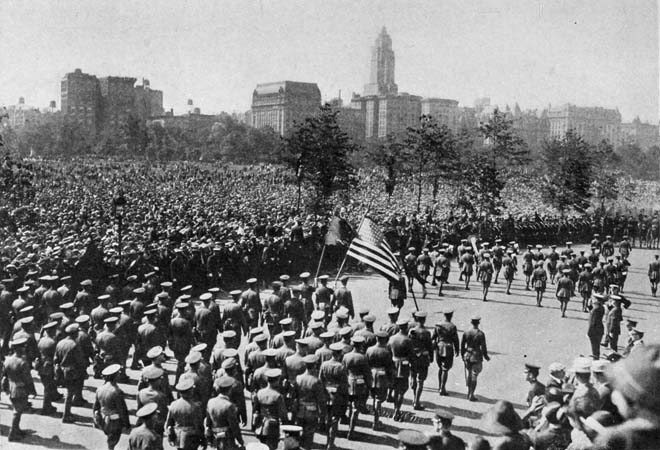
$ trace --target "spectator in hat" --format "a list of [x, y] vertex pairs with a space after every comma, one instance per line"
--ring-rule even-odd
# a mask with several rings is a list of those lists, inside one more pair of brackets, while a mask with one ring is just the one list
[[647, 345], [634, 352], [627, 358], [611, 365], [606, 373], [613, 389], [612, 400], [625, 420], [622, 424], [605, 429], [596, 439], [594, 448], [598, 450], [607, 449], [638, 450], [656, 448], [660, 448], [660, 396], [658, 392], [658, 379], [660, 379], [660, 345]]
[[535, 428], [527, 431], [530, 440], [534, 450], [550, 450], [558, 448], [566, 449], [571, 442], [571, 438], [570, 434], [571, 428], [569, 425], [566, 410], [559, 402], [554, 402], [545, 406], [541, 412], [541, 421]]
[[13, 410], [12, 422], [8, 437], [9, 442], [21, 440], [25, 436], [25, 432], [20, 429], [20, 421], [23, 413], [29, 410], [28, 396], [36, 394], [30, 371], [30, 365], [26, 359], [25, 346], [28, 340], [24, 337], [20, 337], [9, 343], [13, 353], [4, 361], [4, 373], [2, 381], [0, 384], [10, 399]]
[[108, 450], [113, 450], [119, 441], [123, 430], [130, 430], [130, 424], [128, 412], [123, 391], [116, 385], [116, 379], [122, 367], [117, 364], [113, 364], [103, 369], [102, 374], [105, 383], [96, 390], [96, 397], [93, 408], [93, 417], [95, 426], [103, 431], [106, 434]]
[[575, 375], [575, 390], [569, 403], [569, 412], [580, 417], [587, 417], [602, 407], [602, 401], [598, 392], [591, 382], [591, 370], [592, 360], [589, 358], [580, 357], [575, 360], [573, 367]]
[[523, 427], [522, 420], [515, 411], [513, 406], [509, 401], [499, 400], [482, 415], [481, 425], [484, 431], [500, 436], [501, 437], [495, 439], [492, 446], [493, 450], [505, 450], [513, 449], [528, 450], [531, 446], [531, 442], [526, 434], [520, 433]]
[[541, 415], [541, 409], [544, 405], [545, 401], [545, 385], [539, 382], [538, 378], [540, 370], [540, 366], [530, 363], [525, 363], [525, 367], [524, 371], [526, 379], [530, 386], [527, 394], [526, 401], [528, 409], [522, 418], [523, 422], [529, 423], [531, 427], [535, 426]]

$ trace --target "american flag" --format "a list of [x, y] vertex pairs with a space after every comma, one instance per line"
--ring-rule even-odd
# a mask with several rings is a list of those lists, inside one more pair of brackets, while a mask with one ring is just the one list
[[354, 238], [349, 247], [347, 254], [361, 262], [368, 265], [374, 269], [379, 273], [389, 279], [398, 280], [401, 272], [401, 268], [389, 245], [386, 241], [383, 233], [370, 217], [366, 217], [358, 230], [358, 236]]

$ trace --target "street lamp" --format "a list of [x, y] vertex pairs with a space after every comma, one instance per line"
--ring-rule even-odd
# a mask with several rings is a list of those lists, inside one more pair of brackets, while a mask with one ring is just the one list
[[119, 269], [121, 274], [122, 266], [122, 227], [124, 211], [127, 201], [123, 194], [123, 190], [119, 190], [116, 197], [112, 201], [113, 210], [113, 214], [117, 222], [118, 230], [118, 247]]

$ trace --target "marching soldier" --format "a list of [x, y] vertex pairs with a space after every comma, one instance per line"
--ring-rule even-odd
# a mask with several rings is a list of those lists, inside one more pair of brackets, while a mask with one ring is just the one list
[[333, 312], [336, 312], [339, 308], [343, 307], [348, 310], [348, 314], [350, 319], [354, 319], [355, 315], [353, 303], [352, 294], [350, 290], [348, 290], [347, 285], [349, 277], [345, 275], [340, 278], [341, 286], [336, 290], [334, 299]]
[[386, 400], [388, 392], [391, 387], [390, 381], [394, 375], [394, 363], [392, 358], [392, 354], [387, 345], [389, 335], [384, 331], [379, 331], [375, 333], [377, 339], [377, 343], [367, 349], [366, 354], [369, 365], [371, 368], [372, 381], [371, 388], [371, 393], [373, 400], [374, 417], [373, 430], [377, 430], [381, 428], [381, 424], [379, 420], [381, 404]]
[[600, 360], [600, 343], [604, 333], [603, 319], [605, 312], [603, 305], [604, 298], [602, 294], [596, 293], [593, 296], [593, 302], [589, 317], [589, 325], [587, 335], [590, 341], [591, 349], [591, 355], [594, 360]]
[[442, 396], [447, 396], [446, 385], [449, 372], [453, 366], [455, 356], [459, 355], [459, 340], [456, 326], [451, 321], [453, 314], [453, 310], [447, 309], [442, 312], [445, 318], [443, 322], [436, 324], [432, 338], [435, 348], [436, 360], [438, 367], [439, 394]]
[[506, 284], [506, 294], [510, 296], [510, 290], [514, 277], [516, 270], [513, 258], [512, 259], [513, 251], [509, 249], [506, 253], [508, 254], [502, 259], [503, 274]]
[[[440, 283], [439, 284], [439, 288], [438, 295], [441, 296], [443, 295], [442, 291], [444, 284], [448, 283], [448, 279], [450, 271], [450, 258], [451, 256], [449, 252], [440, 250], [437, 258], [435, 262], [435, 268], [439, 270], [439, 274], [437, 279]], [[462, 271], [461, 274], [462, 277]]]
[[30, 371], [30, 365], [26, 358], [25, 347], [27, 340], [24, 336], [14, 340], [9, 344], [14, 353], [5, 359], [4, 368], [4, 376], [0, 384], [5, 392], [9, 397], [14, 411], [13, 414], [11, 428], [8, 437], [8, 441], [16, 441], [20, 440], [25, 436], [25, 432], [20, 429], [20, 421], [23, 413], [29, 410], [28, 396], [36, 394]]
[[416, 268], [418, 279], [422, 285], [423, 291], [423, 299], [426, 295], [426, 285], [428, 276], [430, 272], [430, 269], [433, 265], [432, 259], [429, 255], [429, 250], [425, 247], [422, 252], [422, 254], [417, 257], [416, 264]]
[[414, 401], [413, 405], [415, 410], [422, 410], [423, 408], [420, 401], [423, 390], [424, 383], [428, 375], [428, 370], [430, 365], [433, 360], [433, 344], [431, 331], [425, 327], [425, 323], [427, 316], [427, 312], [417, 311], [413, 315], [416, 320], [417, 325], [409, 331], [409, 336], [412, 340], [413, 344], [415, 357], [411, 362], [411, 379], [414, 396]]
[[495, 240], [495, 244], [491, 250], [492, 257], [492, 261], [495, 273], [493, 274], [495, 275], [494, 284], [498, 284], [498, 280], [499, 276], [502, 266], [502, 260], [504, 256], [505, 252], [505, 247], [501, 245], [502, 240], [499, 238]]
[[97, 352], [94, 361], [94, 373], [95, 378], [101, 378], [101, 373], [104, 368], [111, 364], [118, 363], [121, 365], [122, 346], [119, 338], [116, 333], [116, 328], [119, 318], [115, 316], [109, 316], [104, 321], [105, 327], [96, 337], [96, 346]]
[[331, 307], [334, 300], [334, 291], [326, 285], [329, 279], [328, 275], [323, 275], [318, 277], [318, 280], [320, 284], [316, 289], [313, 295], [313, 301], [317, 310], [325, 311], [326, 316], [332, 316]]
[[244, 447], [244, 443], [238, 419], [238, 410], [236, 405], [232, 403], [229, 397], [229, 393], [233, 385], [232, 377], [222, 376], [216, 380], [215, 385], [217, 396], [209, 400], [206, 410], [205, 423], [205, 432], [207, 445], [209, 443], [219, 450], [237, 450]]
[[260, 441], [268, 446], [270, 450], [276, 450], [279, 439], [281, 422], [286, 420], [287, 414], [284, 398], [281, 393], [277, 390], [282, 372], [280, 369], [269, 369], [265, 374], [267, 381], [267, 386], [259, 390], [252, 398], [253, 414], [252, 427], [255, 434]]
[[660, 281], [660, 255], [655, 253], [654, 259], [649, 265], [648, 272], [648, 276], [651, 286], [651, 292], [653, 297], [656, 297], [658, 285]]
[[533, 272], [534, 268], [533, 260], [534, 256], [532, 252], [532, 246], [527, 244], [527, 250], [522, 256], [523, 262], [522, 267], [523, 273], [525, 276], [526, 290], [530, 290], [530, 286], [531, 276]]
[[284, 311], [284, 303], [282, 299], [283, 292], [281, 281], [274, 281], [272, 284], [272, 293], [268, 296], [264, 302], [263, 321], [267, 325], [270, 335], [273, 336], [280, 332], [279, 321], [282, 320]]
[[352, 440], [353, 434], [360, 412], [366, 413], [366, 403], [369, 393], [369, 386], [371, 386], [371, 373], [368, 360], [364, 352], [364, 339], [361, 335], [352, 337], [353, 350], [347, 353], [343, 357], [342, 362], [347, 371], [348, 389], [348, 396], [350, 408], [349, 423], [349, 427], [347, 439]]
[[338, 342], [329, 346], [332, 353], [332, 358], [322, 363], [319, 372], [319, 378], [327, 391], [328, 407], [327, 437], [326, 450], [333, 449], [340, 419], [344, 417], [346, 411], [348, 398], [348, 381], [347, 370], [341, 362], [344, 348], [342, 344]]
[[175, 387], [181, 397], [170, 404], [165, 426], [167, 431], [167, 436], [169, 444], [179, 450], [196, 450], [203, 439], [204, 432], [203, 427], [204, 413], [199, 403], [193, 400], [193, 390], [194, 384], [192, 379], [189, 378], [185, 379], [181, 379]]
[[194, 339], [192, 331], [192, 325], [189, 316], [189, 306], [187, 302], [179, 302], [176, 306], [180, 316], [173, 318], [170, 322], [168, 342], [170, 348], [174, 353], [175, 358], [177, 362], [175, 381], [178, 382], [179, 378], [183, 372], [185, 367], [185, 359], [194, 343]]
[[408, 380], [410, 376], [410, 365], [415, 356], [414, 351], [414, 343], [408, 336], [408, 321], [401, 319], [396, 324], [400, 330], [388, 340], [388, 346], [393, 355], [394, 367], [393, 393], [394, 399], [394, 421], [401, 421], [401, 408], [405, 393], [408, 389]]
[[122, 430], [130, 429], [130, 425], [128, 412], [124, 398], [124, 394], [116, 383], [117, 376], [121, 370], [121, 366], [117, 364], [113, 364], [102, 370], [102, 375], [105, 381], [104, 384], [97, 389], [95, 402], [93, 408], [93, 418], [95, 427], [100, 429], [106, 434], [108, 449], [113, 450], [121, 437]]
[[311, 449], [313, 445], [314, 434], [318, 428], [320, 423], [326, 423], [327, 409], [327, 402], [325, 389], [319, 378], [315, 375], [314, 371], [318, 364], [319, 359], [316, 355], [310, 354], [304, 357], [305, 371], [301, 374], [297, 376], [295, 381], [296, 401], [295, 416], [297, 425], [302, 426], [302, 435], [301, 444], [304, 449]]
[[591, 264], [587, 262], [584, 266], [584, 270], [579, 274], [578, 281], [578, 290], [582, 297], [582, 308], [583, 312], [589, 312], [588, 303], [591, 296], [592, 290], [592, 283]]
[[155, 421], [157, 416], [158, 406], [154, 403], [150, 403], [140, 408], [136, 412], [136, 418], [143, 423], [132, 430], [129, 436], [128, 443], [128, 450], [163, 450], [162, 440], [162, 436], [155, 431]]
[[[199, 299], [202, 301], [202, 305], [195, 311], [193, 320], [194, 324], [194, 335], [198, 343], [205, 343], [208, 350], [204, 356], [208, 357], [208, 354], [215, 345], [217, 341], [218, 330], [220, 329], [220, 317], [218, 309], [210, 309], [213, 302], [213, 294], [207, 292], [200, 295]], [[242, 313], [238, 300], [240, 294], [239, 290], [237, 295], [232, 295], [234, 308]], [[240, 330], [236, 333], [240, 336]]]
[[473, 274], [473, 268], [475, 261], [471, 248], [468, 248], [465, 252], [461, 257], [460, 261], [461, 269], [461, 276], [465, 281], [465, 289], [469, 291], [469, 285], [471, 277]]
[[295, 352], [284, 359], [283, 366], [285, 401], [287, 407], [287, 411], [291, 413], [293, 418], [295, 412], [295, 388], [296, 378], [305, 371], [305, 367], [304, 358], [307, 353], [307, 343], [306, 339], [296, 339], [296, 348]]
[[55, 335], [57, 322], [50, 322], [42, 327], [42, 336], [38, 343], [39, 358], [35, 367], [40, 377], [44, 389], [43, 400], [42, 415], [51, 415], [55, 413], [56, 409], [52, 404], [52, 402], [62, 398], [57, 389], [57, 384], [55, 380], [55, 371], [54, 360], [56, 345]]
[[465, 365], [466, 383], [468, 390], [467, 398], [471, 401], [477, 401], [475, 394], [478, 376], [481, 372], [483, 367], [483, 360], [490, 361], [487, 349], [485, 334], [478, 328], [481, 320], [480, 316], [473, 316], [471, 320], [472, 328], [464, 332], [461, 342], [461, 355]]
[[612, 307], [607, 313], [606, 317], [608, 334], [608, 341], [611, 349], [616, 352], [618, 351], [618, 339], [621, 332], [621, 328], [620, 323], [623, 321], [621, 305], [622, 299], [619, 295], [610, 295]]
[[291, 287], [291, 296], [284, 303], [284, 313], [285, 317], [290, 318], [293, 322], [291, 326], [296, 333], [296, 336], [300, 336], [304, 333], [307, 323], [307, 319], [305, 314], [304, 305], [301, 300], [301, 288], [298, 284]]
[[557, 246], [553, 244], [550, 246], [551, 250], [546, 257], [547, 261], [548, 261], [547, 265], [547, 269], [549, 273], [551, 282], [553, 284], [555, 283], [555, 279], [557, 272], [557, 268], [558, 260], [560, 259], [560, 255], [557, 253], [556, 248]]
[[494, 270], [492, 263], [490, 261], [490, 256], [488, 253], [484, 253], [483, 257], [483, 261], [479, 265], [479, 269], [477, 279], [482, 281], [483, 302], [487, 301], [487, 297], [489, 288], [491, 283], [492, 277]]
[[573, 282], [569, 277], [571, 270], [567, 268], [562, 270], [562, 277], [558, 280], [557, 284], [556, 295], [560, 303], [561, 313], [561, 317], [564, 318], [566, 317], [566, 313], [567, 305], [574, 290], [574, 286]]
[[56, 345], [54, 360], [56, 375], [62, 382], [67, 391], [64, 406], [63, 423], [73, 423], [74, 421], [71, 411], [73, 401], [76, 394], [81, 391], [86, 375], [81, 368], [86, 367], [85, 358], [82, 350], [76, 340], [78, 334], [79, 328], [78, 324], [74, 323], [67, 326], [65, 332], [67, 336]]
[[136, 397], [138, 409], [150, 403], [155, 403], [157, 406], [157, 413], [152, 419], [154, 430], [162, 439], [164, 431], [164, 426], [169, 404], [171, 399], [171, 394], [167, 394], [163, 388], [166, 375], [164, 369], [151, 365], [142, 372], [142, 377], [149, 385], [143, 389], [139, 389]]
[[262, 315], [262, 306], [257, 287], [257, 278], [251, 278], [246, 281], [248, 288], [241, 295], [241, 305], [243, 309], [250, 328], [258, 327], [260, 319]]
[[542, 298], [546, 288], [547, 280], [547, 274], [543, 266], [543, 261], [538, 261], [532, 275], [532, 283], [536, 292], [537, 307], [542, 307]]

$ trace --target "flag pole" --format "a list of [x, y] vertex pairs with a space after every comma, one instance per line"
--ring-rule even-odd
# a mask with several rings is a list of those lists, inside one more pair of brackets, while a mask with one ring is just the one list
[[[334, 282], [334, 288], [336, 288], [338, 280], [342, 272], [347, 260], [348, 256], [348, 246], [347, 250], [336, 276]], [[375, 194], [371, 199], [357, 229], [359, 233], [359, 231], [370, 210], [370, 209], [375, 197]], [[350, 242], [349, 245], [350, 248]]]
[[419, 311], [419, 309], [418, 305], [414, 291], [414, 290], [411, 289], [410, 292], [412, 295], [414, 302], [416, 310], [417, 311]]
[[316, 284], [318, 278], [321, 267], [322, 262], [323, 260], [326, 247], [326, 244], [324, 243], [317, 268], [314, 280]]

